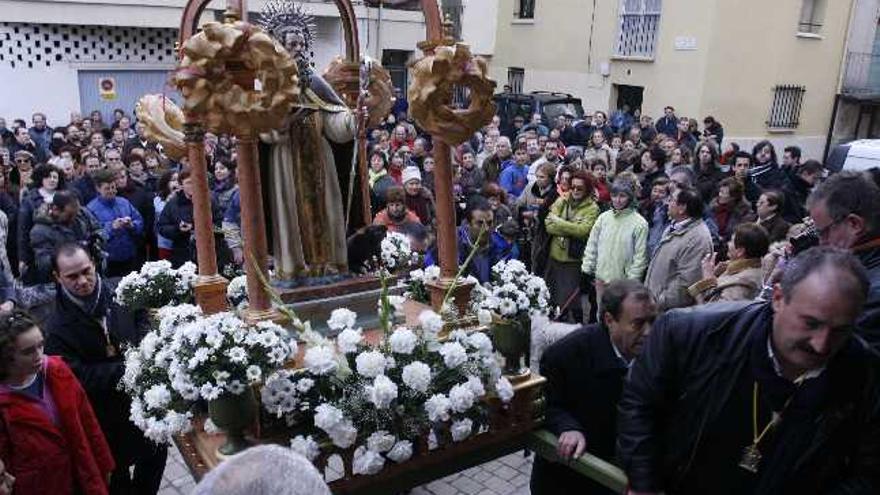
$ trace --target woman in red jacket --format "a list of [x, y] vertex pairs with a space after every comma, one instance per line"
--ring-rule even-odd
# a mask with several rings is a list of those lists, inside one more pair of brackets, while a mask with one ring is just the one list
[[17, 310], [0, 314], [0, 458], [15, 479], [13, 490], [16, 495], [41, 494], [89, 494], [106, 495], [108, 491], [108, 477], [114, 466], [112, 455], [84, 391], [67, 365], [58, 357], [43, 355], [43, 333], [27, 313]]

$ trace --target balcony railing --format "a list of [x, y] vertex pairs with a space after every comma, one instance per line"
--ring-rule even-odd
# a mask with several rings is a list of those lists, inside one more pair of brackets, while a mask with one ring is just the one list
[[857, 52], [848, 52], [846, 58], [843, 82], [841, 90], [843, 94], [857, 96], [861, 96], [880, 95], [880, 54]]

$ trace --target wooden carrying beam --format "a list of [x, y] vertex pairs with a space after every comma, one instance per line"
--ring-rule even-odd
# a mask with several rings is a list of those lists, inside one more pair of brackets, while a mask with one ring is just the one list
[[617, 493], [623, 493], [627, 487], [627, 479], [625, 473], [618, 467], [600, 458], [585, 452], [581, 457], [568, 461], [560, 459], [557, 453], [558, 438], [548, 430], [537, 430], [528, 435], [527, 443], [528, 447], [541, 457], [550, 461], [566, 465], [576, 472], [601, 484]]

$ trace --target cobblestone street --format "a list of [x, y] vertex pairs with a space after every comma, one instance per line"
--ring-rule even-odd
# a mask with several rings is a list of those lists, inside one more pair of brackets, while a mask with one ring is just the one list
[[[518, 452], [460, 472], [416, 488], [410, 491], [410, 495], [526, 495], [530, 493], [528, 487], [532, 464], [532, 457], [525, 458], [522, 452]], [[178, 451], [175, 447], [170, 450], [160, 495], [188, 495], [196, 485]]]

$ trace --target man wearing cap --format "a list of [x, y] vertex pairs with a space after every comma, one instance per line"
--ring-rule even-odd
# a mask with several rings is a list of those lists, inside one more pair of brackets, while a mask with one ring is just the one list
[[648, 229], [647, 221], [637, 212], [635, 197], [636, 185], [631, 181], [619, 178], [611, 185], [611, 209], [600, 214], [590, 233], [584, 253], [581, 269], [584, 274], [594, 279], [597, 301], [601, 300], [604, 287], [613, 280], [626, 279], [641, 280], [648, 265], [647, 251]]
[[404, 169], [402, 176], [405, 193], [405, 204], [407, 209], [415, 214], [423, 225], [427, 225], [431, 224], [434, 218], [435, 207], [433, 197], [429, 190], [422, 186], [422, 176], [417, 166], [410, 166]]

